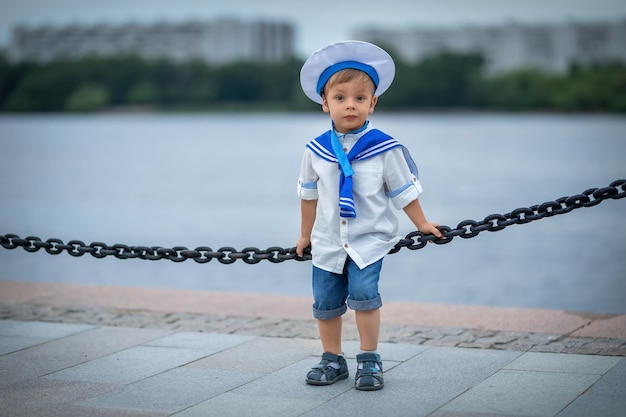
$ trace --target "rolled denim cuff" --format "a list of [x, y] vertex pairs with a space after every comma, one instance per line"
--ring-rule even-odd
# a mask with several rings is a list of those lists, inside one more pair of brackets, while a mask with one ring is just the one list
[[341, 316], [346, 313], [347, 309], [347, 305], [343, 305], [337, 309], [329, 310], [317, 310], [314, 305], [312, 309], [313, 311], [313, 315], [315, 319], [326, 320], [333, 319]]
[[382, 299], [380, 294], [375, 298], [370, 300], [360, 301], [352, 300], [348, 298], [347, 302], [348, 308], [349, 306], [352, 310], [359, 311], [363, 311], [374, 310], [378, 309], [382, 307]]

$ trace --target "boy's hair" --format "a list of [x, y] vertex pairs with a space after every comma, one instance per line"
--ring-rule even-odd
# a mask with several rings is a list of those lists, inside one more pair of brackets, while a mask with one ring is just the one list
[[351, 68], [346, 68], [332, 75], [324, 87], [322, 91], [322, 96], [324, 96], [328, 88], [334, 85], [348, 82], [354, 80], [361, 80], [370, 84], [373, 94], [375, 91], [375, 86], [373, 80], [363, 71]]

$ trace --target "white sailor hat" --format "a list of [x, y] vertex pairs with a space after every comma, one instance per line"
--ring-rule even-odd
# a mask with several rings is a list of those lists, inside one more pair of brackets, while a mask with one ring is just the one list
[[392, 83], [395, 73], [395, 66], [393, 60], [389, 54], [378, 46], [366, 42], [349, 40], [335, 43], [324, 47], [313, 53], [305, 62], [300, 73], [300, 80], [303, 91], [310, 99], [317, 103], [322, 104], [321, 92], [332, 75], [341, 70], [348, 68], [358, 69], [368, 74], [375, 84], [375, 95], [379, 96], [385, 92]]

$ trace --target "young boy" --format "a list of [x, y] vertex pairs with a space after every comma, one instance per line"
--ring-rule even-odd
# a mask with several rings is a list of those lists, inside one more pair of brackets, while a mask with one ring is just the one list
[[367, 117], [373, 112], [379, 96], [390, 86], [395, 74], [395, 66], [391, 57], [381, 48], [365, 42], [346, 41], [329, 45], [310, 56], [301, 69], [301, 85], [306, 95], [322, 106], [323, 111], [330, 114], [332, 128], [308, 144], [304, 153], [298, 185], [298, 194], [301, 199], [301, 235], [297, 243], [297, 254], [302, 256], [305, 248], [311, 246], [312, 259], [313, 315], [317, 319], [323, 350], [322, 361], [307, 373], [306, 382], [313, 385], [329, 385], [348, 377], [348, 368], [342, 352], [342, 316], [349, 307], [354, 310], [360, 339], [360, 352], [357, 356], [356, 388], [362, 390], [377, 390], [384, 387], [383, 368], [378, 350], [381, 298], [377, 288], [383, 258], [399, 240], [397, 235], [398, 223], [389, 204], [389, 199], [397, 209], [402, 208], [420, 232], [443, 236], [436, 226], [425, 218], [418, 199], [422, 189], [417, 177], [417, 170], [407, 150], [392, 138], [371, 126]]

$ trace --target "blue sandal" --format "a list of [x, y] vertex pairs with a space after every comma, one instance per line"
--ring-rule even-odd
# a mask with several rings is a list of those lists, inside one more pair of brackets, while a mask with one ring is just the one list
[[380, 355], [373, 353], [365, 353], [357, 355], [358, 368], [356, 373], [355, 382], [355, 389], [369, 391], [382, 389], [384, 385], [383, 368]]
[[[344, 357], [340, 355], [336, 355], [324, 352], [320, 363], [314, 366], [308, 373], [306, 379], [306, 383], [313, 385], [330, 385], [340, 380], [347, 379], [349, 375], [347, 363]], [[330, 365], [331, 362], [338, 362], [340, 367], [338, 370]]]

